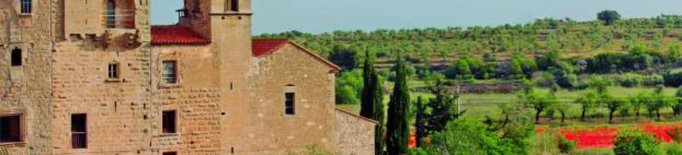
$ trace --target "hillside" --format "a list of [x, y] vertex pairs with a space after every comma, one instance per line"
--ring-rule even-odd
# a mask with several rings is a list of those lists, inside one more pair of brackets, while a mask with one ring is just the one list
[[[391, 55], [396, 52], [404, 52], [410, 54], [409, 59], [416, 63], [429, 63], [433, 65], [450, 64], [461, 56], [468, 55], [482, 58], [485, 53], [493, 55], [499, 63], [508, 62], [515, 53], [523, 54], [529, 56], [538, 55], [551, 51], [559, 51], [566, 58], [583, 58], [606, 52], [626, 52], [636, 45], [642, 45], [652, 50], [665, 52], [671, 44], [678, 44], [681, 38], [682, 16], [674, 15], [663, 15], [658, 17], [649, 18], [626, 19], [618, 21], [610, 26], [606, 26], [600, 21], [585, 21], [581, 22], [570, 19], [539, 19], [532, 23], [491, 27], [477, 27], [461, 28], [457, 27], [391, 30], [378, 30], [369, 32], [359, 31], [336, 31], [331, 33], [311, 34], [293, 31], [276, 34], [264, 34], [257, 37], [262, 38], [288, 38], [293, 39], [311, 49], [326, 57], [335, 51], [342, 50], [348, 50], [359, 53], [369, 50], [376, 53], [379, 59], [378, 65], [385, 67], [390, 66]], [[363, 53], [357, 56], [362, 57]]]

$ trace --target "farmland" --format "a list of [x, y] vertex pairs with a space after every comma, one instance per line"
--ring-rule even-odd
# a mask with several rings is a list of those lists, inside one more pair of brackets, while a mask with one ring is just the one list
[[[399, 76], [396, 72], [404, 70], [410, 92], [408, 113], [404, 114], [410, 123], [411, 134], [420, 134], [418, 130], [425, 123], [418, 121], [419, 116], [434, 114], [433, 110], [417, 110], [425, 102], [434, 106], [443, 95], [436, 92], [434, 88], [447, 87], [448, 95], [457, 96], [450, 113], [464, 112], [457, 121], [440, 122], [440, 131], [429, 134], [438, 135], [434, 139], [451, 137], [458, 132], [441, 131], [459, 127], [468, 131], [473, 128], [491, 133], [477, 136], [499, 140], [499, 148], [510, 149], [496, 151], [518, 154], [614, 154], [614, 142], [619, 134], [642, 130], [665, 143], [663, 149], [676, 146], [668, 133], [681, 125], [682, 101], [682, 69], [680, 41], [682, 37], [682, 16], [672, 15], [662, 15], [657, 17], [622, 19], [611, 23], [599, 20], [591, 21], [577, 21], [570, 19], [539, 19], [532, 23], [491, 27], [405, 29], [401, 30], [351, 31], [336, 31], [331, 33], [311, 34], [295, 31], [273, 34], [262, 34], [259, 38], [289, 38], [302, 43], [344, 69], [336, 78], [336, 107], [360, 114], [364, 83], [364, 63], [369, 60], [378, 73], [382, 86], [384, 110], [389, 113], [391, 93]], [[558, 150], [564, 143], [575, 143], [577, 151]], [[533, 127], [535, 132], [530, 137], [525, 135], [525, 127]], [[406, 62], [406, 67], [402, 69], [395, 66], [399, 62]], [[515, 150], [516, 147], [527, 147], [527, 150]]]

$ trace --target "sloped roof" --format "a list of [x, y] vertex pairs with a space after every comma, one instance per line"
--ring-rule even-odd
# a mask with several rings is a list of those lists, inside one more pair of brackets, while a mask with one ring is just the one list
[[373, 123], [378, 124], [378, 122], [374, 120], [358, 115], [351, 112], [347, 111], [344, 110], [339, 108], [335, 108], [336, 111], [340, 112], [345, 114], [359, 119], [362, 120]]
[[259, 57], [271, 54], [272, 53], [280, 48], [285, 45], [289, 43], [289, 40], [285, 39], [255, 39], [257, 40], [253, 40], [252, 45], [253, 54], [255, 57]]
[[212, 42], [209, 39], [205, 38], [192, 30], [192, 29], [183, 26], [177, 25], [156, 25], [151, 27], [151, 44], [156, 45], [182, 44], [208, 44]]
[[293, 42], [288, 39], [254, 39], [252, 43], [252, 51], [254, 57], [262, 57], [267, 56], [276, 52], [281, 48], [288, 44], [290, 44], [298, 48], [302, 51], [311, 56], [317, 60], [327, 65], [332, 68], [335, 73], [341, 70], [341, 68], [329, 61], [323, 58], [300, 45]]

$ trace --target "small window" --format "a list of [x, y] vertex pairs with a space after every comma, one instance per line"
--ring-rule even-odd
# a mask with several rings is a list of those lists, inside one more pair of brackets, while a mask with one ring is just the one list
[[87, 148], [88, 144], [87, 133], [87, 115], [85, 114], [72, 114], [71, 117], [71, 121], [72, 141], [72, 148], [78, 149]]
[[165, 152], [163, 153], [161, 154], [163, 155], [177, 155], [177, 152]]
[[0, 143], [11, 143], [22, 142], [22, 116], [20, 115], [17, 115], [13, 116], [8, 116], [0, 117]]
[[24, 14], [31, 14], [32, 12], [32, 0], [21, 0], [21, 13]]
[[162, 127], [163, 133], [176, 133], [176, 124], [177, 126], [176, 119], [176, 111], [174, 110], [170, 111], [163, 111], [162, 116]]
[[22, 66], [22, 50], [18, 48], [16, 48], [12, 50], [11, 55], [11, 65], [14, 66]]
[[109, 28], [116, 28], [116, 5], [114, 0], [108, 0], [107, 5], [107, 22], [106, 27]]
[[119, 79], [120, 77], [120, 71], [119, 64], [117, 63], [110, 63], [108, 67], [108, 78], [111, 79]]
[[166, 84], [177, 84], [177, 66], [176, 61], [163, 61], [162, 65], [163, 67], [163, 74], [162, 72], [163, 79]]
[[237, 12], [239, 11], [239, 0], [226, 0], [226, 5], [225, 3], [226, 9], [226, 11], [230, 11]]
[[294, 115], [295, 113], [295, 93], [285, 93], [285, 113], [288, 115]]

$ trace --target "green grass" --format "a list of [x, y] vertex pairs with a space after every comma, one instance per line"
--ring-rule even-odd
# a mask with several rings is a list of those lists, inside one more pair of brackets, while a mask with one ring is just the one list
[[[518, 98], [518, 93], [507, 94], [501, 93], [487, 93], [483, 94], [461, 94], [459, 101], [460, 110], [467, 110], [463, 117], [468, 118], [482, 120], [488, 116], [492, 118], [500, 118], [501, 113], [499, 107], [500, 104], [513, 102], [517, 102]], [[581, 111], [580, 105], [573, 102], [587, 92], [586, 90], [578, 91], [561, 90], [556, 94], [560, 101], [571, 103], [572, 107], [567, 114], [567, 119], [576, 119], [580, 117]], [[626, 97], [633, 96], [641, 92], [649, 92], [653, 91], [653, 88], [636, 87], [637, 88], [609, 87], [609, 93], [615, 97]], [[354, 113], [359, 113], [360, 109], [360, 104], [352, 104], [350, 105], [337, 105], [337, 107]], [[590, 115], [607, 116], [608, 112], [607, 109], [601, 107], [588, 112]], [[427, 98], [433, 97], [433, 95], [428, 93], [412, 92], [410, 98], [414, 101], [420, 96]], [[674, 96], [676, 89], [672, 88], [665, 88], [663, 94], [667, 96]], [[385, 94], [384, 98], [384, 102], [387, 106], [390, 99], [390, 94]], [[660, 112], [665, 113], [671, 113], [672, 109], [666, 107]], [[641, 114], [643, 120], [647, 115], [646, 110], [642, 109]], [[558, 113], [554, 117], [556, 121], [560, 118]], [[547, 92], [547, 89], [539, 89], [537, 90]], [[614, 119], [620, 119], [618, 116]]]

